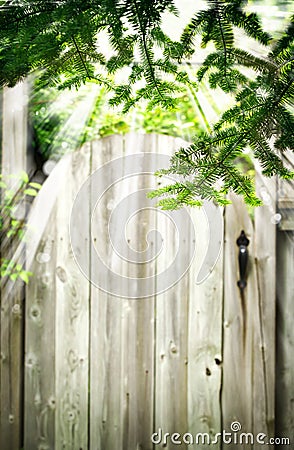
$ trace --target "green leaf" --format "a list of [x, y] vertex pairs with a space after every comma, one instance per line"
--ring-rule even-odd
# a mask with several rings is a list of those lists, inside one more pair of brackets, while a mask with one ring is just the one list
[[14, 229], [15, 228], [19, 227], [21, 222], [15, 219], [11, 220], [11, 225]]
[[25, 230], [21, 228], [17, 231], [18, 238], [21, 240], [23, 239], [25, 232]]
[[19, 277], [27, 284], [29, 283], [29, 277], [33, 275], [32, 274], [31, 272], [23, 271], [19, 273]]
[[24, 194], [35, 197], [37, 195], [37, 191], [35, 189], [29, 188], [24, 190]]
[[29, 186], [38, 190], [40, 190], [42, 187], [42, 185], [36, 182], [31, 182], [30, 181]]
[[20, 275], [17, 273], [13, 273], [9, 275], [9, 276], [12, 281], [15, 281]]
[[21, 180], [22, 182], [23, 180], [23, 183], [27, 184], [29, 182], [29, 178], [27, 173], [24, 171], [22, 171], [19, 176]]

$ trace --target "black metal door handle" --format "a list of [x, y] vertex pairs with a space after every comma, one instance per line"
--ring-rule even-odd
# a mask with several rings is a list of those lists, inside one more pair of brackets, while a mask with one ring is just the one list
[[246, 274], [248, 259], [248, 251], [247, 247], [248, 247], [250, 241], [249, 240], [246, 236], [244, 230], [242, 230], [241, 233], [236, 242], [239, 247], [239, 253], [238, 257], [239, 265], [240, 278], [237, 284], [241, 291], [243, 291], [247, 284], [246, 279]]

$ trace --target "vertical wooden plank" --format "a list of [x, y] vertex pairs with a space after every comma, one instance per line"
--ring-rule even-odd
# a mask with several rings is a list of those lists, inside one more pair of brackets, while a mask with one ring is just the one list
[[[186, 274], [179, 282], [165, 292], [159, 293], [156, 298], [156, 339], [155, 362], [156, 366], [155, 383], [155, 424], [154, 431], [160, 436], [155, 436], [155, 440], [160, 440], [161, 445], [169, 449], [180, 447], [171, 441], [171, 434], [176, 433], [184, 434], [188, 429], [187, 412], [187, 393], [188, 329], [189, 278]], [[190, 254], [190, 224], [189, 220], [182, 224], [182, 229], [177, 230], [173, 223], [173, 218], [182, 214], [182, 211], [176, 211], [169, 217], [164, 212], [157, 211], [157, 228], [162, 237], [163, 250], [157, 260], [157, 275], [166, 270], [166, 277], [173, 277], [170, 271], [170, 265], [173, 260], [177, 260], [177, 266], [187, 268]], [[168, 152], [172, 154], [179, 145], [178, 141], [170, 137], [158, 136], [158, 152]], [[177, 253], [179, 247], [184, 248], [183, 259], [179, 260]], [[169, 432], [165, 442], [163, 436]]]
[[[253, 428], [252, 420], [254, 400], [252, 391], [253, 369], [252, 361], [254, 353], [258, 348], [254, 349], [253, 334], [254, 317], [251, 306], [255, 306], [255, 317], [258, 316], [256, 283], [254, 279], [254, 262], [252, 268], [252, 256], [254, 261], [254, 254], [253, 227], [245, 205], [240, 197], [231, 196], [233, 203], [226, 208], [225, 215], [224, 279], [224, 322], [223, 345], [223, 365], [222, 416], [223, 429], [227, 432], [232, 432], [231, 427], [232, 422], [239, 422], [243, 432], [252, 432]], [[248, 282], [243, 299], [236, 283], [239, 279], [238, 252], [236, 241], [243, 229], [250, 241], [249, 249], [251, 266], [248, 275]], [[235, 444], [237, 448], [244, 448], [241, 444]]]
[[[294, 287], [293, 283], [294, 263], [294, 231], [278, 231], [277, 236], [277, 343], [276, 348], [277, 356], [276, 379], [276, 436], [289, 438], [291, 443], [294, 442], [294, 384], [293, 361], [293, 353], [294, 333], [293, 326], [294, 304]], [[290, 447], [281, 445], [281, 449]]]
[[[27, 268], [33, 271], [35, 275], [27, 287], [26, 300], [26, 354], [25, 367], [26, 371], [25, 384], [25, 448], [53, 449], [58, 448], [87, 448], [88, 420], [88, 310], [89, 291], [88, 282], [80, 272], [74, 260], [70, 246], [69, 219], [73, 200], [77, 191], [89, 172], [89, 148], [86, 147], [78, 153], [66, 157], [61, 161], [44, 186], [39, 195], [28, 224], [28, 240], [27, 251], [30, 264]], [[85, 223], [89, 218], [88, 205], [84, 205], [84, 209], [78, 218], [76, 224], [81, 246], [88, 248], [85, 242], [88, 236], [83, 236], [81, 222]], [[68, 177], [60, 181], [60, 170], [62, 175], [68, 173]], [[44, 216], [48, 222], [44, 228]]]
[[153, 299], [142, 299], [140, 300], [123, 300], [122, 333], [122, 349], [123, 353], [122, 370], [122, 378], [123, 382], [122, 391], [122, 408], [121, 412], [123, 423], [123, 449], [136, 448], [150, 450], [152, 449], [151, 439], [153, 424], [153, 341]]
[[[72, 206], [77, 193], [89, 174], [90, 166], [90, 147], [86, 146], [81, 150], [72, 154], [71, 163], [71, 170], [67, 175], [66, 181], [61, 189], [57, 200], [56, 221], [57, 225], [56, 232], [56, 265], [54, 269], [56, 280], [56, 327], [55, 331], [56, 347], [56, 366], [55, 370], [56, 390], [56, 399], [55, 448], [77, 449], [86, 450], [88, 446], [88, 395], [89, 391], [88, 380], [89, 324], [89, 281], [80, 271], [75, 261], [71, 250], [69, 225]], [[84, 203], [75, 220], [75, 232], [78, 233], [80, 245], [84, 252], [86, 258], [89, 258], [88, 234], [89, 226], [89, 203]]]
[[[223, 382], [222, 397], [223, 429], [232, 434], [231, 439], [236, 439], [235, 448], [245, 448], [246, 442], [244, 435], [241, 443], [240, 433], [253, 433], [247, 439], [255, 439], [256, 433], [265, 433], [268, 437], [272, 437], [272, 407], [273, 389], [272, 380], [274, 356], [270, 353], [274, 347], [274, 289], [266, 292], [269, 296], [269, 305], [264, 306], [265, 298], [263, 289], [267, 279], [275, 276], [275, 269], [271, 269], [269, 264], [264, 266], [264, 273], [260, 270], [260, 266], [267, 258], [271, 259], [272, 248], [263, 246], [259, 235], [254, 233], [254, 229], [243, 201], [236, 196], [232, 196], [233, 202], [226, 210], [226, 221], [224, 273], [224, 333], [223, 356]], [[249, 262], [247, 286], [242, 297], [238, 287], [239, 271], [237, 258], [238, 252], [236, 241], [242, 229], [250, 240], [249, 251], [250, 257]], [[262, 230], [265, 235], [272, 235], [272, 224], [267, 221], [262, 221]], [[255, 443], [253, 448], [262, 448], [262, 444]], [[232, 422], [237, 422], [241, 425], [235, 424], [236, 434]]]
[[[108, 292], [102, 292], [92, 284], [91, 289], [90, 357], [90, 447], [99, 450], [110, 448], [122, 448], [122, 421], [121, 417], [122, 393], [122, 361], [121, 332], [122, 300], [111, 296]], [[117, 192], [114, 186], [114, 193], [107, 191], [102, 197], [100, 207], [92, 212], [93, 216], [91, 225], [92, 231], [92, 238], [102, 256], [103, 261], [107, 264], [111, 264], [111, 259], [108, 232], [107, 228], [113, 201], [112, 197]], [[102, 140], [92, 143], [92, 172], [96, 171], [99, 167], [115, 158], [122, 156], [123, 152], [123, 145], [122, 138], [118, 136], [113, 136]], [[100, 268], [92, 263], [93, 255], [91, 255], [91, 278], [95, 279], [96, 272]], [[94, 188], [91, 192], [91, 209], [97, 199]], [[95, 183], [100, 182], [95, 177]], [[108, 289], [111, 293], [111, 283]], [[122, 174], [117, 174], [118, 178]]]
[[[155, 431], [159, 436], [154, 440], [160, 439], [159, 443], [169, 449], [176, 448], [177, 445], [171, 441], [171, 435], [178, 432], [182, 435], [188, 430], [187, 413], [187, 316], [188, 295], [187, 277], [176, 286], [170, 289], [168, 293], [158, 295], [156, 303], [156, 361], [155, 398]], [[165, 433], [169, 433], [165, 441], [164, 437]]]
[[[195, 445], [190, 448], [197, 448], [200, 444], [202, 449], [211, 448], [210, 442], [214, 442], [216, 433], [221, 432], [221, 407], [220, 400], [222, 385], [222, 325], [223, 303], [223, 235], [219, 229], [220, 237], [218, 241], [218, 246], [220, 253], [215, 265], [207, 278], [200, 284], [196, 284], [196, 278], [208, 250], [210, 235], [208, 227], [215, 227], [216, 223], [207, 223], [203, 208], [193, 211], [193, 220], [196, 233], [196, 254], [190, 272], [189, 301], [189, 325], [188, 348], [188, 432], [192, 434]], [[220, 439], [212, 445], [216, 449], [222, 448]], [[198, 433], [203, 433], [203, 438], [199, 436], [198, 446], [195, 442]], [[218, 214], [223, 215], [221, 209]]]
[[27, 231], [25, 236], [26, 248], [26, 269], [32, 271], [34, 275], [30, 282], [26, 287], [25, 345], [24, 426], [24, 448], [55, 449], [55, 441], [56, 408], [59, 406], [56, 391], [55, 369], [56, 365], [56, 340], [55, 336], [56, 324], [56, 310], [58, 303], [58, 299], [56, 287], [56, 258], [58, 242], [56, 237], [57, 231], [57, 199], [62, 191], [62, 185], [68, 181], [64, 177], [64, 173], [70, 173], [72, 155], [67, 155], [61, 160], [43, 186], [32, 206], [28, 220]]
[[11, 88], [3, 88], [3, 110], [2, 133], [2, 174], [17, 174], [21, 171], [26, 169], [27, 141], [27, 113], [28, 91], [28, 86], [27, 82], [22, 82]]
[[122, 339], [123, 349], [123, 384], [122, 407], [123, 429], [123, 449], [136, 448], [150, 450], [152, 449], [151, 437], [153, 428], [153, 400], [154, 378], [154, 362], [153, 358], [154, 336], [154, 300], [152, 299], [128, 300], [123, 301]]
[[[7, 445], [7, 449], [13, 449], [19, 446], [22, 438], [22, 397], [23, 375], [23, 289], [23, 284], [20, 279], [15, 282], [8, 280], [1, 288], [1, 390], [1, 403], [0, 446]], [[4, 257], [11, 259], [10, 253], [6, 253]]]
[[[153, 357], [154, 299], [131, 300], [112, 296], [112, 285], [109, 277], [109, 293], [103, 293], [92, 286], [91, 315], [92, 319], [91, 334], [91, 441], [98, 449], [111, 448], [137, 448], [152, 449], [151, 439], [153, 420]], [[110, 245], [110, 239], [107, 229], [112, 211], [119, 203], [130, 195], [144, 188], [151, 181], [142, 176], [130, 177], [124, 171], [123, 166], [109, 180], [109, 188], [113, 180], [118, 182], [102, 196], [100, 205], [95, 212], [93, 224], [93, 238], [104, 261], [113, 270], [126, 277], [126, 284], [128, 277], [146, 277], [152, 275], [152, 265], [148, 268], [136, 263], [132, 264], [115, 255]], [[93, 146], [92, 171], [104, 163], [113, 160], [118, 157], [130, 155], [150, 149], [149, 139], [138, 138], [135, 134], [123, 138], [117, 136], [103, 140], [101, 144], [97, 143]], [[148, 211], [137, 216], [127, 228], [127, 243], [136, 249], [145, 239], [145, 225], [149, 225]], [[92, 265], [92, 274], [95, 278], [95, 271], [100, 269]], [[117, 224], [121, 231], [126, 223]], [[126, 209], [135, 207], [127, 202]], [[134, 292], [130, 292], [130, 297], [134, 297]], [[103, 176], [109, 176], [108, 172]]]
[[260, 355], [256, 352], [259, 362], [261, 357], [262, 366], [256, 374], [256, 384], [255, 399], [263, 409], [262, 416], [254, 417], [254, 431], [256, 435], [262, 427], [263, 432], [272, 437], [275, 435], [275, 387], [276, 331], [276, 234], [277, 230], [276, 209], [276, 178], [267, 178], [261, 175], [259, 167], [257, 168], [256, 175], [256, 190], [258, 195], [263, 199], [264, 205], [255, 210], [255, 264], [257, 275], [259, 324], [259, 337]]
[[[146, 298], [123, 299], [122, 332], [123, 360], [122, 365], [122, 376], [124, 380], [122, 402], [123, 428], [123, 449], [127, 450], [133, 448], [148, 450], [152, 449], [151, 437], [153, 428], [153, 420], [154, 360], [154, 296]], [[131, 263], [132, 257], [130, 253], [132, 249], [138, 252], [143, 252], [147, 247], [148, 232], [155, 228], [155, 213], [146, 207], [148, 200], [144, 204], [144, 199], [140, 195], [140, 191], [150, 190], [154, 185], [154, 178], [150, 175], [143, 175], [143, 172], [153, 173], [148, 157], [144, 164], [140, 165], [137, 176], [127, 178], [123, 198], [127, 199], [127, 208], [130, 222], [122, 225], [126, 225], [126, 236], [129, 252], [126, 256], [129, 262], [125, 274], [127, 278], [136, 278], [135, 295], [140, 296], [140, 278], [150, 278], [150, 283], [155, 291], [155, 260], [144, 263]], [[151, 152], [155, 154], [158, 149], [156, 136], [140, 136], [131, 134], [124, 137], [124, 155], [127, 157], [134, 154]], [[138, 194], [135, 199], [130, 193]], [[153, 245], [153, 240], [148, 244]], [[135, 294], [130, 292], [130, 297]], [[132, 217], [133, 212], [137, 213]]]
[[[1, 357], [0, 380], [0, 401], [2, 406], [0, 416], [0, 446], [8, 450], [20, 447], [22, 438], [23, 370], [23, 284], [19, 281], [15, 283], [8, 281], [4, 286], [1, 282]], [[27, 83], [21, 83], [11, 89], [5, 88], [3, 89], [2, 134], [1, 171], [2, 175], [16, 174], [26, 169], [27, 125]], [[11, 259], [18, 243], [12, 243], [10, 248], [5, 248], [4, 241], [1, 246], [1, 258]], [[15, 186], [15, 180], [7, 179], [8, 187], [14, 191], [19, 187], [17, 182]]]
[[57, 246], [56, 237], [56, 207], [53, 209], [40, 243], [34, 255], [30, 270], [35, 274], [26, 289], [25, 367], [25, 394], [24, 417], [24, 449], [55, 449], [55, 413], [57, 401], [55, 387], [55, 335], [56, 283], [55, 279], [56, 251]]
[[[277, 328], [276, 359], [276, 436], [289, 438], [292, 444], [294, 440], [294, 388], [293, 355], [294, 331], [293, 325], [294, 301], [294, 282], [293, 278], [294, 268], [294, 187], [293, 180], [283, 180], [279, 179], [277, 195], [278, 219], [281, 219], [277, 236], [277, 263], [276, 267], [277, 279]], [[283, 154], [283, 163], [293, 171], [294, 161], [293, 152], [290, 150]], [[285, 445], [281, 445], [282, 449], [290, 446]]]

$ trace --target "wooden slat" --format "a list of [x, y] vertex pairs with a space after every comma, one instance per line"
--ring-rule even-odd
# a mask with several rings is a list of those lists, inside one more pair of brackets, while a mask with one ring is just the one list
[[145, 299], [143, 300], [123, 300], [123, 307], [122, 334], [123, 356], [123, 381], [124, 379], [122, 402], [123, 436], [123, 449], [136, 448], [151, 450], [152, 446], [150, 438], [152, 433], [153, 423], [153, 401], [154, 379], [154, 299]]
[[[279, 231], [277, 234], [277, 337], [276, 350], [277, 354], [276, 367], [276, 436], [289, 438], [291, 443], [294, 442], [294, 384], [293, 361], [293, 353], [294, 331], [293, 325], [294, 305], [294, 287], [293, 283], [294, 263], [294, 232]], [[280, 448], [290, 448], [285, 445]]]
[[[217, 262], [215, 266], [207, 278], [201, 284], [196, 284], [197, 275], [203, 263], [209, 244], [210, 235], [208, 227], [212, 228], [215, 237], [216, 233], [215, 229], [216, 223], [212, 222], [207, 223], [203, 209], [192, 211], [196, 235], [196, 255], [190, 271], [189, 300], [189, 325], [188, 348], [188, 398], [189, 414], [188, 431], [195, 437], [199, 433], [207, 433], [210, 439], [214, 440], [215, 434], [221, 431], [221, 410], [220, 397], [222, 386], [222, 325], [223, 303], [223, 281], [222, 277], [223, 271], [223, 234], [219, 229], [218, 248], [220, 252]], [[211, 448], [205, 436], [204, 444], [200, 439], [201, 448]], [[212, 446], [217, 450], [221, 445], [220, 441]], [[220, 209], [219, 214], [223, 215]]]
[[[277, 178], [277, 211], [281, 216], [279, 223], [279, 229], [287, 231], [294, 231], [294, 184], [293, 180], [289, 179], [285, 179]], [[290, 149], [283, 153], [282, 158], [284, 164], [289, 170], [293, 171], [294, 164], [294, 160], [293, 151]]]
[[55, 278], [56, 250], [57, 245], [56, 238], [56, 207], [52, 212], [40, 243], [36, 250], [30, 270], [35, 274], [26, 289], [26, 321], [25, 340], [26, 344], [25, 351], [25, 377], [24, 438], [25, 448], [44, 448], [53, 449], [55, 445], [55, 415], [57, 400], [55, 386], [55, 333], [56, 323], [55, 319], [56, 303], [56, 283]]
[[[80, 152], [60, 162], [60, 168], [73, 175], [60, 184], [60, 176], [56, 181], [54, 173], [40, 193], [28, 224], [27, 260], [32, 262], [27, 268], [33, 272], [34, 276], [27, 288], [26, 323], [26, 348], [25, 423], [25, 448], [54, 448], [65, 445], [65, 448], [87, 448], [88, 408], [88, 332], [88, 309], [89, 291], [88, 282], [75, 263], [70, 247], [69, 220], [72, 204], [77, 191], [89, 172], [89, 151], [86, 147]], [[85, 208], [77, 219], [77, 230], [84, 230], [80, 223], [85, 224], [89, 217], [88, 206], [84, 204]], [[87, 249], [84, 241], [87, 237], [80, 233], [80, 243]], [[45, 215], [48, 221], [46, 228], [42, 220]], [[57, 176], [60, 169], [56, 167]], [[36, 249], [36, 242], [40, 243]]]
[[[0, 343], [1, 351], [0, 384], [0, 401], [2, 406], [0, 416], [0, 447], [8, 450], [21, 447], [23, 422], [22, 414], [23, 392], [23, 327], [24, 309], [23, 305], [24, 291], [23, 283], [19, 281], [15, 283], [9, 281], [1, 286], [1, 339]], [[5, 176], [27, 170], [26, 150], [27, 146], [27, 83], [21, 83], [11, 89], [5, 88], [3, 89], [2, 134], [1, 173]], [[12, 259], [19, 242], [11, 242], [9, 249], [1, 242], [1, 258]], [[20, 185], [15, 179], [5, 177], [5, 179], [9, 188], [15, 193]]]
[[274, 424], [275, 420], [275, 359], [276, 355], [275, 351], [276, 341], [276, 241], [277, 225], [274, 220], [276, 212], [276, 178], [269, 179], [261, 176], [259, 171], [256, 172], [256, 189], [257, 193], [261, 198], [261, 192], [267, 191], [269, 202], [263, 206], [255, 210], [255, 266], [257, 278], [258, 296], [258, 318], [256, 325], [258, 332], [258, 352], [254, 352], [254, 356], [258, 359], [256, 365], [261, 366], [256, 375], [258, 375], [255, 394], [255, 398], [260, 406], [260, 408], [264, 408], [263, 414], [254, 419], [254, 432], [258, 433], [261, 428], [265, 430], [264, 432], [269, 436], [274, 436], [275, 432]]
[[[122, 421], [121, 417], [122, 373], [121, 325], [122, 305], [121, 300], [101, 291], [92, 284], [91, 289], [90, 362], [90, 446], [99, 450], [110, 448], [122, 448]], [[98, 243], [103, 260], [107, 263], [112, 263], [109, 254], [109, 239], [107, 233], [107, 226], [109, 217], [112, 194], [107, 191], [101, 200], [101, 206], [93, 212], [92, 225], [93, 241]], [[117, 136], [92, 143], [92, 168], [93, 172], [113, 158], [122, 157], [122, 139]], [[91, 278], [95, 279], [98, 268], [91, 262]], [[92, 196], [94, 206], [97, 195], [93, 189]], [[94, 255], [90, 254], [91, 260]]]
[[[91, 310], [92, 323], [91, 331], [91, 440], [99, 449], [110, 448], [153, 448], [150, 439], [152, 433], [153, 419], [153, 351], [154, 303], [152, 299], [131, 300], [120, 298], [115, 298], [92, 287]], [[130, 193], [134, 193], [145, 187], [143, 177], [129, 177], [123, 170], [119, 173], [115, 173], [113, 178], [119, 182], [103, 195], [101, 203], [95, 214], [93, 237], [104, 259], [110, 268], [127, 277], [150, 276], [154, 267], [145, 268], [143, 273], [140, 264], [126, 265], [122, 260], [118, 261], [110, 246], [107, 225], [109, 221], [112, 208], [123, 199], [127, 199]], [[93, 147], [92, 170], [115, 158], [143, 152], [149, 148], [149, 140], [130, 135], [124, 138], [118, 137], [104, 140], [103, 144], [96, 143]], [[144, 212], [134, 219], [128, 229], [130, 239], [128, 243], [136, 248], [145, 238], [144, 226], [141, 226], [142, 221], [148, 223], [148, 216]], [[130, 296], [136, 295], [137, 287], [133, 285], [134, 292]], [[126, 224], [122, 223], [116, 225], [121, 228]], [[119, 183], [123, 176], [127, 176], [125, 180]], [[109, 283], [110, 294], [113, 286]], [[94, 277], [95, 268], [92, 264]]]
[[[252, 432], [253, 426], [252, 418], [253, 398], [252, 385], [253, 369], [251, 356], [254, 349], [253, 335], [254, 331], [251, 314], [251, 310], [253, 306], [257, 307], [257, 294], [254, 270], [252, 266], [252, 256], [254, 262], [253, 239], [253, 227], [245, 206], [240, 198], [234, 196], [232, 205], [226, 208], [225, 219], [225, 227], [226, 233], [225, 237], [224, 272], [224, 324], [223, 347], [223, 372], [222, 403], [223, 429], [231, 433], [231, 422], [238, 421], [241, 425], [244, 432]], [[236, 242], [242, 229], [250, 240], [249, 248], [251, 261], [251, 269], [248, 275], [248, 284], [242, 300], [237, 284], [239, 277], [239, 270], [237, 256], [239, 251]], [[235, 448], [242, 448], [241, 444]]]
[[[260, 236], [254, 235], [254, 229], [243, 201], [233, 195], [233, 204], [226, 209], [226, 228], [224, 270], [224, 330], [223, 353], [223, 375], [222, 396], [223, 428], [230, 433], [232, 422], [237, 421], [241, 424], [243, 432], [256, 434], [262, 432], [271, 438], [272, 432], [274, 378], [273, 380], [274, 343], [275, 326], [274, 319], [274, 299], [275, 267], [271, 268], [271, 263], [267, 264], [267, 257], [272, 263], [272, 256], [275, 246], [265, 246], [265, 241], [259, 242]], [[250, 240], [249, 251], [250, 257], [248, 271], [248, 279], [243, 299], [237, 286], [239, 271], [237, 258], [238, 252], [236, 241], [242, 229]], [[265, 221], [262, 230], [265, 236], [272, 235], [273, 224]], [[245, 448], [245, 443], [241, 444], [237, 441], [235, 448]], [[270, 277], [269, 290], [265, 286]], [[257, 213], [265, 215], [265, 211]], [[254, 448], [259, 448], [257, 443]]]
[[[133, 448], [152, 450], [151, 437], [153, 426], [154, 403], [153, 399], [154, 385], [154, 296], [146, 298], [123, 299], [122, 314], [122, 348], [123, 356], [122, 365], [123, 393], [122, 397], [123, 449], [127, 450]], [[126, 237], [128, 245], [128, 251], [126, 255], [129, 261], [132, 260], [132, 249], [139, 252], [145, 249], [148, 231], [154, 228], [155, 221], [152, 213], [149, 209], [145, 209], [148, 202], [140, 194], [141, 190], [151, 189], [154, 185], [154, 181], [151, 175], [141, 175], [144, 171], [153, 173], [146, 159], [147, 163], [140, 165], [138, 175], [131, 177], [127, 176], [122, 198], [127, 199], [127, 209], [130, 223], [121, 224], [121, 228], [126, 225]], [[124, 155], [128, 157], [136, 154], [159, 151], [156, 136], [138, 136], [131, 134], [124, 138]], [[144, 264], [129, 263], [124, 273], [126, 277], [133, 277], [137, 280], [134, 289], [136, 297], [140, 296], [140, 278], [155, 277], [155, 261]], [[155, 279], [151, 278], [149, 283], [155, 287]], [[131, 194], [138, 193], [135, 200]], [[138, 212], [132, 217], [132, 212]], [[130, 296], [135, 294], [130, 292]]]
[[[293, 361], [293, 353], [294, 331], [292, 320], [294, 311], [294, 285], [293, 278], [294, 268], [293, 266], [294, 258], [294, 185], [293, 180], [278, 180], [277, 205], [281, 218], [276, 244], [277, 254], [276, 268], [277, 276], [277, 307], [276, 360], [276, 436], [289, 438], [291, 443], [294, 441], [294, 384]], [[294, 161], [293, 151], [289, 150], [283, 154], [283, 162], [293, 171]], [[286, 448], [289, 447], [285, 445], [280, 448]]]
[[[28, 87], [27, 82], [17, 84], [14, 88], [3, 88], [3, 100], [2, 143], [2, 174], [19, 174], [22, 170], [26, 171], [27, 159], [27, 103]], [[15, 183], [15, 180], [11, 180], [11, 183]]]
[[[169, 433], [170, 437], [173, 433], [181, 433], [182, 435], [188, 430], [187, 391], [187, 329], [188, 299], [187, 278], [180, 282], [177, 286], [170, 289], [168, 293], [159, 295], [156, 300], [156, 369], [155, 392], [155, 433], [162, 429], [162, 434]], [[169, 450], [177, 447], [171, 441], [169, 436], [166, 442], [162, 441], [161, 445], [165, 445]]]
[[[157, 260], [157, 274], [164, 272], [166, 278], [172, 282], [170, 289], [157, 295], [156, 300], [156, 345], [155, 362], [156, 366], [155, 389], [155, 424], [154, 431], [158, 433], [160, 428], [163, 434], [170, 433], [165, 442], [161, 440], [161, 445], [169, 449], [178, 448], [179, 445], [172, 443], [170, 437], [174, 432], [184, 434], [188, 429], [187, 382], [188, 336], [189, 279], [188, 273], [173, 287], [174, 282], [178, 281], [171, 272], [171, 264], [175, 260], [178, 269], [184, 268], [188, 269], [191, 244], [190, 239], [190, 230], [191, 222], [188, 218], [188, 214], [183, 211], [176, 211], [169, 216], [162, 212], [157, 212], [157, 228], [162, 238], [162, 251]], [[158, 136], [158, 146], [159, 152], [171, 155], [183, 142], [169, 137]], [[184, 212], [184, 220], [180, 221], [181, 230], [176, 228], [173, 220], [183, 216]], [[180, 247], [184, 250], [180, 260], [177, 253]]]
[[[63, 175], [71, 170], [71, 156], [67, 155], [58, 165], [44, 184], [39, 194], [35, 200], [29, 216], [27, 230], [24, 240], [26, 244], [26, 269], [32, 271], [34, 275], [26, 290], [26, 317], [25, 340], [26, 344], [24, 404], [24, 436], [25, 448], [34, 448], [41, 447], [54, 448], [55, 442], [55, 417], [57, 398], [56, 399], [55, 380], [56, 352], [55, 346], [56, 308], [56, 288], [55, 284], [56, 250], [58, 243], [56, 239], [57, 229], [56, 217], [57, 211], [56, 202], [65, 180]], [[20, 247], [19, 252], [23, 252]]]
[[[23, 364], [23, 283], [19, 280], [14, 283], [9, 280], [1, 290], [1, 394], [1, 422], [0, 445], [3, 449], [6, 444], [8, 449], [13, 449], [19, 446], [21, 441], [22, 425]], [[10, 253], [6, 253], [5, 257], [10, 259]]]
[[59, 406], [56, 391], [55, 369], [56, 365], [56, 341], [55, 337], [56, 323], [56, 311], [58, 311], [58, 292], [56, 288], [56, 258], [58, 242], [57, 237], [57, 200], [62, 190], [62, 186], [66, 181], [63, 174], [69, 172], [71, 167], [71, 156], [67, 155], [58, 165], [46, 181], [34, 202], [29, 216], [26, 235], [24, 240], [26, 244], [26, 268], [35, 274], [26, 288], [25, 366], [24, 413], [24, 438], [25, 448], [46, 448], [55, 449], [56, 408]]
[[[89, 323], [89, 298], [90, 288], [88, 280], [81, 272], [75, 261], [71, 250], [69, 226], [72, 206], [78, 192], [90, 172], [90, 146], [84, 146], [83, 150], [77, 152], [72, 155], [71, 171], [58, 195], [56, 215], [55, 219], [57, 224], [56, 235], [57, 248], [56, 253], [56, 266], [52, 268], [56, 278], [56, 327], [55, 331], [56, 347], [56, 365], [55, 369], [57, 412], [55, 428], [56, 433], [55, 448], [77, 449], [84, 450], [88, 449], [88, 397], [89, 389], [88, 385]], [[75, 219], [74, 225], [80, 245], [83, 249], [85, 258], [89, 259], [89, 203], [84, 203]]]

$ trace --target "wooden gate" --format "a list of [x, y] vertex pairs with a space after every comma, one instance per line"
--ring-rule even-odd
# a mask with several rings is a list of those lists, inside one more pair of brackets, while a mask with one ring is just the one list
[[[116, 253], [109, 242], [108, 227], [116, 203], [126, 199], [126, 205], [135, 200], [131, 194], [156, 187], [157, 180], [151, 176], [117, 173], [117, 183], [110, 183], [97, 208], [92, 211], [94, 191], [89, 183], [89, 201], [83, 202], [74, 224], [80, 248], [80, 258], [88, 259], [88, 273], [81, 272], [71, 245], [70, 216], [77, 195], [87, 178], [106, 163], [129, 155], [171, 153], [182, 143], [177, 139], [155, 135], [111, 136], [86, 145], [79, 151], [64, 157], [49, 176], [35, 202], [29, 223], [29, 238], [27, 244], [27, 262], [34, 275], [26, 290], [25, 334], [24, 445], [25, 450], [41, 449], [146, 450], [162, 446], [169, 448], [221, 448], [225, 446], [215, 435], [223, 430], [237, 437], [241, 432], [274, 436], [275, 312], [275, 227], [272, 218], [275, 213], [275, 188], [272, 182], [258, 177], [257, 189], [270, 200], [256, 211], [254, 225], [240, 197], [232, 197], [233, 204], [224, 211], [224, 230], [220, 254], [216, 264], [204, 282], [196, 284], [197, 275], [204, 260], [214, 224], [208, 223], [202, 210], [190, 210], [191, 222], [187, 221], [187, 234], [174, 234], [170, 224], [171, 218], [146, 207], [131, 218], [125, 236], [131, 250], [144, 251], [146, 233], [155, 228], [161, 232], [164, 248], [161, 255], [145, 264], [127, 262]], [[94, 242], [107, 266], [129, 279], [149, 277], [152, 284], [177, 255], [178, 247], [186, 248], [185, 256], [195, 247], [196, 252], [188, 271], [175, 285], [163, 292], [153, 291], [154, 295], [136, 300], [127, 297], [114, 296], [111, 284], [103, 292], [88, 280], [95, 280], [95, 261], [89, 241]], [[239, 275], [237, 238], [243, 228], [250, 240], [248, 281], [243, 302], [237, 285]], [[181, 440], [181, 445], [171, 442], [173, 433], [180, 433], [172, 440]], [[244, 444], [235, 443], [234, 448], [244, 448]], [[189, 258], [176, 263], [185, 265]], [[255, 442], [254, 449], [263, 447]]]

